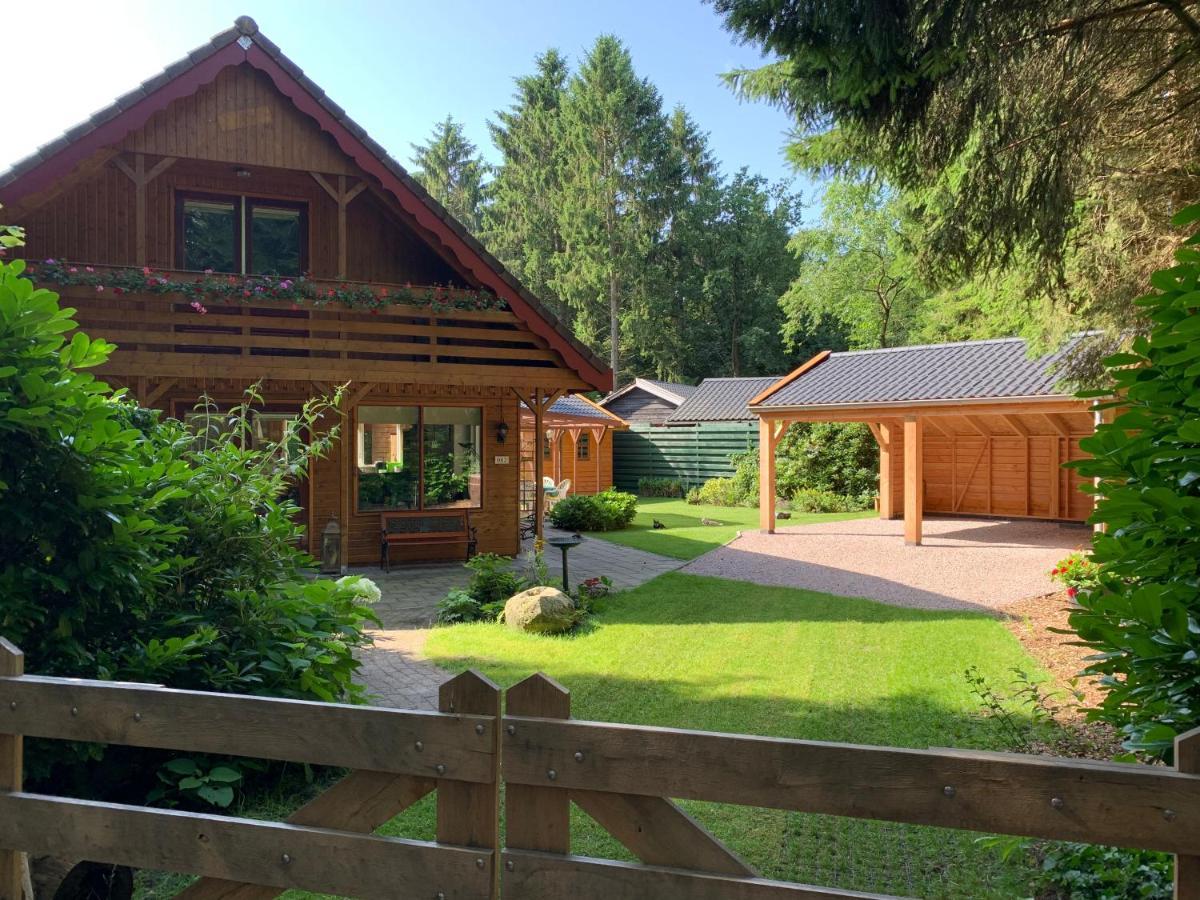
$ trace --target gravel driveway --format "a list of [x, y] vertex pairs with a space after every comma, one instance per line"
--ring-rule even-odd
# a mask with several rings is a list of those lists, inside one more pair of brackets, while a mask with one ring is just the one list
[[924, 520], [924, 544], [913, 548], [903, 543], [903, 523], [899, 520], [862, 519], [783, 528], [774, 535], [744, 531], [737, 539], [696, 559], [681, 570], [687, 573], [813, 590], [836, 595], [861, 597], [914, 608], [998, 610], [1021, 599], [1052, 592], [1056, 587], [1047, 574], [1062, 557], [1088, 543], [1091, 532], [1087, 526], [1023, 520], [938, 518]]

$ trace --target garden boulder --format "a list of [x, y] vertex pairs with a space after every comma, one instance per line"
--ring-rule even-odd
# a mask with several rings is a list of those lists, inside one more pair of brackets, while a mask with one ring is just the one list
[[577, 618], [575, 606], [571, 598], [558, 589], [547, 586], [539, 586], [517, 593], [505, 603], [504, 620], [509, 627], [533, 633], [553, 634], [569, 630], [575, 623]]

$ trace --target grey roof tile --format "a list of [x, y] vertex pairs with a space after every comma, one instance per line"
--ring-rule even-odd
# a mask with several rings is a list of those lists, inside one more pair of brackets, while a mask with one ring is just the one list
[[1061, 376], [1056, 373], [1057, 363], [1088, 335], [1076, 335], [1057, 351], [1038, 357], [1029, 357], [1024, 339], [1011, 338], [833, 353], [827, 359], [778, 390], [761, 404], [763, 408], [898, 403], [943, 400], [972, 400], [1059, 396], [1070, 393], [1058, 385]]
[[780, 376], [722, 377], [705, 379], [695, 388], [690, 397], [664, 420], [669, 424], [726, 421], [744, 421], [756, 418], [747, 406], [751, 399], [778, 381]]

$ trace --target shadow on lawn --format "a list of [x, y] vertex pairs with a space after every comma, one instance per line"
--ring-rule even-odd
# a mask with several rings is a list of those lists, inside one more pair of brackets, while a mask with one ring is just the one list
[[[694, 816], [766, 877], [849, 890], [874, 891], [918, 897], [971, 898], [1022, 896], [1026, 874], [1018, 865], [1001, 863], [994, 853], [976, 842], [977, 833], [913, 825], [692, 801], [685, 805]], [[584, 671], [566, 663], [547, 672], [571, 692], [573, 718], [788, 738], [924, 748], [930, 746], [994, 749], [1002, 746], [993, 724], [978, 716], [937, 703], [918, 693], [904, 693], [851, 707], [789, 697], [750, 695], [756, 685], [704, 677], [688, 680], [619, 677]], [[629, 854], [589, 819], [573, 828], [573, 853], [628, 860]], [[531, 674], [529, 666], [484, 657], [438, 661], [455, 669], [476, 668], [506, 688]]]

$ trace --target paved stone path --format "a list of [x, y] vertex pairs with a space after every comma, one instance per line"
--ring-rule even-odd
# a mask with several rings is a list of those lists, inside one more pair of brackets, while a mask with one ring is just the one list
[[[470, 574], [460, 563], [396, 566], [388, 574], [377, 568], [359, 568], [351, 571], [373, 579], [383, 595], [375, 610], [384, 627], [372, 630], [374, 645], [360, 652], [359, 680], [368, 687], [373, 704], [412, 709], [436, 709], [438, 688], [450, 675], [424, 657], [423, 648], [435, 618], [437, 602], [452, 588], [464, 587]], [[585, 536], [581, 544], [569, 551], [568, 568], [572, 583], [606, 574], [618, 589], [633, 588], [663, 573], [679, 568], [684, 562]], [[552, 577], [561, 577], [561, 550], [548, 546], [544, 554]], [[526, 567], [524, 555], [513, 563], [520, 570]], [[547, 538], [568, 533], [548, 528]], [[533, 541], [527, 541], [523, 550], [529, 550]]]

